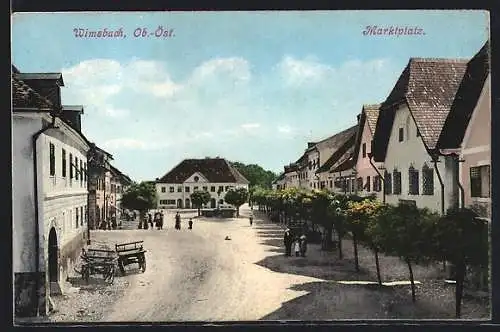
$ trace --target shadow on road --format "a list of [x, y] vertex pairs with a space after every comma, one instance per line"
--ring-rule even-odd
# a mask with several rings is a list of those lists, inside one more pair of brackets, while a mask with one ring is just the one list
[[283, 303], [279, 309], [261, 318], [261, 320], [280, 320], [284, 319], [305, 320], [357, 319], [396, 319], [451, 318], [450, 312], [443, 311], [443, 309], [421, 301], [412, 304], [411, 297], [403, 286], [354, 285], [343, 285], [326, 282], [310, 282], [292, 286], [290, 289], [298, 291], [305, 291], [307, 294]]

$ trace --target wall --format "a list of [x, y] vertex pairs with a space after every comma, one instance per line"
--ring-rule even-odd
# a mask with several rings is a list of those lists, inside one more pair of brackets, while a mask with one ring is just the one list
[[[397, 204], [400, 199], [407, 200], [413, 200], [419, 208], [426, 207], [436, 212], [441, 212], [441, 187], [435, 170], [433, 173], [434, 177], [434, 195], [422, 195], [423, 186], [422, 168], [425, 162], [429, 167], [434, 168], [431, 158], [427, 152], [421, 138], [417, 136], [417, 129], [415, 124], [406, 105], [402, 105], [396, 112], [387, 150], [384, 166], [389, 173], [393, 173], [395, 167], [401, 172], [401, 195], [390, 194], [386, 195], [386, 202], [390, 204]], [[409, 195], [409, 181], [408, 170], [411, 165], [419, 172], [419, 195]], [[444, 158], [442, 156], [437, 164], [443, 180], [450, 183], [450, 174], [451, 170], [445, 166]], [[445, 212], [449, 205], [450, 187], [445, 185]], [[398, 141], [399, 128], [404, 128], [404, 139], [402, 143]], [[394, 178], [392, 182], [394, 187]]]
[[[491, 194], [489, 198], [475, 198], [471, 197], [470, 179], [470, 168], [483, 165], [491, 165], [491, 78], [488, 76], [477, 104], [474, 110], [463, 141], [461, 159], [465, 161], [460, 164], [460, 172], [461, 182], [464, 188], [465, 194], [465, 206], [471, 206], [478, 205], [484, 209], [482, 216], [491, 219]], [[491, 188], [491, 176], [490, 178], [490, 190]]]
[[[40, 290], [43, 296], [45, 291], [43, 280], [44, 273], [35, 274], [35, 244], [33, 238], [35, 223], [35, 209], [33, 163], [33, 154], [31, 137], [34, 133], [42, 128], [42, 119], [40, 115], [19, 115], [14, 113], [12, 125], [12, 179], [13, 183], [12, 190], [12, 213], [12, 242], [12, 268], [14, 276], [14, 287], [15, 291], [14, 298], [16, 316], [32, 316], [36, 313], [35, 294], [36, 290], [35, 283], [37, 278], [40, 282]], [[43, 310], [46, 306], [43, 300], [39, 305]], [[40, 224], [40, 234], [43, 234], [42, 222]], [[38, 259], [43, 262], [43, 251]]]
[[[308, 153], [307, 158], [308, 156], [307, 175], [307, 179], [308, 179], [305, 183], [305, 187], [308, 189], [319, 189], [319, 180], [316, 176], [316, 171], [319, 167], [319, 164], [317, 162], [319, 159], [319, 152], [315, 150], [313, 150]], [[315, 161], [316, 165], [314, 166]], [[311, 165], [311, 167], [308, 166]]]
[[[373, 137], [372, 133], [368, 125], [365, 120], [363, 128], [357, 160], [356, 167], [357, 177], [363, 177], [363, 183], [366, 184], [368, 175], [370, 178], [370, 191], [365, 190], [358, 191], [358, 195], [363, 196], [367, 196], [371, 194], [376, 194], [378, 199], [382, 200], [382, 196], [383, 185], [380, 186], [381, 190], [376, 192], [374, 189], [374, 184], [373, 180], [378, 174], [370, 163], [370, 159], [368, 155], [371, 151], [371, 144]], [[376, 167], [380, 169], [381, 163], [377, 163], [373, 162]], [[365, 152], [365, 156], [363, 156], [363, 144], [365, 144], [366, 148]], [[383, 175], [383, 171], [379, 171], [382, 175]]]
[[[192, 206], [190, 196], [194, 191], [194, 187], [197, 186], [200, 191], [206, 186], [209, 193], [217, 202], [225, 196], [227, 186], [231, 187], [238, 188], [242, 187], [248, 189], [248, 184], [228, 183], [212, 183], [202, 182], [200, 177], [199, 182], [186, 182], [182, 184], [175, 184], [157, 183], [156, 188], [158, 195], [158, 201], [163, 200], [174, 200], [177, 202], [178, 199], [182, 199], [184, 208], [186, 199], [190, 199], [191, 208]], [[158, 204], [158, 208], [177, 208], [177, 205], [167, 206]], [[219, 186], [222, 186], [224, 190], [219, 197], [217, 193]], [[185, 192], [185, 187], [190, 187], [190, 192], [188, 193]], [[215, 192], [211, 192], [211, 187], [215, 185]], [[174, 191], [172, 194], [170, 191], [170, 187], [174, 187]], [[182, 187], [182, 192], [178, 192], [178, 187]], [[165, 186], [165, 193], [160, 189]], [[207, 204], [210, 206], [210, 203]]]

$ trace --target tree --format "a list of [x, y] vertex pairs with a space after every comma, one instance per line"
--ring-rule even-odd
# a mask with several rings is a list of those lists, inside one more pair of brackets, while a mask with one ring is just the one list
[[347, 226], [346, 228], [347, 221], [347, 217], [346, 213], [348, 206], [349, 201], [348, 196], [340, 194], [334, 195], [334, 197], [328, 209], [328, 213], [333, 219], [333, 227], [334, 227], [338, 237], [338, 249], [339, 259], [343, 259], [342, 240], [346, 234]]
[[154, 184], [149, 183], [145, 182], [142, 182], [138, 184], [133, 184], [123, 193], [121, 201], [123, 207], [130, 210], [135, 210], [139, 211], [140, 220], [139, 221], [139, 228], [142, 228], [144, 223], [145, 223], [144, 219], [146, 214], [148, 210], [157, 207], [157, 195], [156, 190]]
[[230, 204], [235, 206], [236, 207], [237, 217], [239, 217], [239, 210], [240, 206], [246, 202], [248, 198], [248, 192], [246, 188], [239, 188], [235, 189], [231, 189], [226, 193], [225, 197], [225, 201]]
[[278, 177], [274, 172], [263, 169], [262, 167], [256, 164], [251, 164], [247, 165], [243, 163], [239, 162], [231, 162], [231, 165], [235, 167], [250, 183], [249, 184], [250, 187], [259, 186], [263, 188], [270, 189], [272, 182]]
[[456, 301], [456, 318], [460, 318], [461, 314], [461, 306], [466, 269], [468, 266], [484, 268], [488, 267], [488, 252], [489, 248], [488, 233], [488, 223], [479, 218], [478, 214], [470, 209], [462, 208], [464, 209], [451, 209], [437, 222], [434, 225], [435, 238], [437, 243], [438, 257], [443, 257], [454, 265], [456, 269], [455, 299]]
[[372, 225], [371, 233], [377, 243], [384, 252], [398, 256], [405, 261], [408, 267], [411, 285], [412, 297], [412, 301], [416, 302], [415, 286], [412, 264], [416, 264], [429, 262], [435, 258], [431, 252], [433, 247], [433, 242], [432, 229], [435, 221], [439, 216], [427, 209], [419, 209], [415, 206], [401, 202], [398, 206], [387, 206], [381, 210], [378, 216], [376, 224]]
[[[360, 202], [349, 202], [349, 214], [352, 218], [349, 223], [351, 229], [355, 235], [355, 238], [370, 248], [374, 252], [376, 265], [377, 277], [378, 285], [382, 284], [379, 261], [380, 244], [377, 240], [377, 237], [372, 235], [372, 230], [376, 225], [379, 212], [383, 206], [377, 201], [373, 199], [365, 199]], [[356, 270], [359, 271], [359, 263], [356, 256], [355, 262], [356, 264]]]
[[198, 209], [198, 216], [202, 215], [201, 214], [201, 207], [206, 204], [210, 201], [211, 197], [210, 193], [207, 191], [194, 191], [190, 196], [191, 201]]

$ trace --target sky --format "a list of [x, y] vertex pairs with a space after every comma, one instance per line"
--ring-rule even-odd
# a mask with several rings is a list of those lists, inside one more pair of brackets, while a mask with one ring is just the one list
[[[356, 117], [363, 105], [382, 102], [388, 95], [411, 57], [456, 58], [469, 58], [478, 52], [489, 36], [489, 12], [480, 11], [263, 11], [259, 12], [215, 12], [17, 13], [12, 16], [12, 62], [22, 72], [59, 72], [63, 73], [62, 102], [67, 105], [83, 105], [82, 130], [87, 138], [113, 155], [113, 165], [136, 181], [151, 180], [162, 176], [185, 158], [223, 157], [229, 160], [258, 164], [268, 170], [280, 172], [286, 164], [296, 161], [303, 154], [308, 142], [318, 141], [356, 124]], [[364, 35], [367, 26], [407, 28], [417, 28], [425, 34], [416, 35]], [[124, 32], [112, 38], [77, 38], [73, 29], [96, 31], [105, 29]]]

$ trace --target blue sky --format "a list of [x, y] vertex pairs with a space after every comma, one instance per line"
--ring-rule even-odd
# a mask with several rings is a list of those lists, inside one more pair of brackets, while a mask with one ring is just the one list
[[[84, 105], [83, 128], [85, 136], [114, 155], [114, 165], [136, 180], [148, 180], [160, 177], [183, 159], [190, 157], [220, 156], [231, 160], [257, 164], [277, 172], [282, 170], [282, 166], [299, 158], [308, 142], [323, 139], [354, 124], [363, 104], [378, 103], [386, 98], [410, 57], [471, 58], [488, 38], [489, 13], [482, 11], [329, 11], [291, 12], [250, 12], [21, 13], [12, 16], [12, 62], [23, 72], [62, 72], [65, 85], [62, 89], [63, 104]], [[363, 35], [366, 26], [391, 27], [420, 27], [426, 35], [377, 36]], [[74, 27], [96, 31], [106, 28], [113, 31], [122, 28], [126, 37], [110, 39], [75, 38]], [[134, 37], [134, 30], [141, 28], [154, 33], [160, 26], [173, 32], [172, 38]]]

